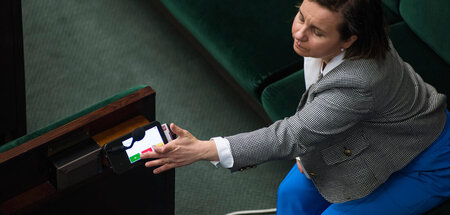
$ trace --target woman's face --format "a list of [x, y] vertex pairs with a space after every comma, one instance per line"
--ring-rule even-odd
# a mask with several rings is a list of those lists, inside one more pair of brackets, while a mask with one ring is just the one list
[[296, 16], [292, 26], [292, 34], [294, 41], [293, 47], [296, 53], [302, 56], [320, 58], [327, 63], [334, 57], [340, 54], [343, 47], [345, 49], [350, 47], [357, 38], [355, 35], [346, 41], [341, 40], [338, 30], [339, 24], [343, 22], [343, 18], [341, 14], [336, 12], [333, 12], [323, 7], [316, 3], [309, 0], [304, 0]]

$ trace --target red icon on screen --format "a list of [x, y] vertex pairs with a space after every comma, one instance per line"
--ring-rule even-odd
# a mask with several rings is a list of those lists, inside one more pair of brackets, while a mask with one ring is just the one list
[[152, 148], [148, 148], [150, 149], [147, 149], [143, 151], [142, 150], [142, 154], [143, 154], [147, 152], [152, 152], [153, 151]]

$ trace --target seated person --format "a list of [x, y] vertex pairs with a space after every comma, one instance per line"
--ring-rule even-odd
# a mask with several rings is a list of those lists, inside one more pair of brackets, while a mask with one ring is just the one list
[[450, 114], [446, 109], [446, 96], [437, 92], [433, 87], [423, 81], [410, 65], [402, 60], [388, 38], [379, 0], [304, 0], [300, 6], [292, 26], [293, 48], [296, 53], [304, 57], [305, 80], [307, 88], [294, 115], [274, 123], [269, 127], [224, 138], [214, 138], [208, 141], [200, 141], [189, 132], [172, 124], [171, 128], [179, 137], [166, 145], [144, 154], [142, 158], [157, 158], [146, 163], [147, 167], [161, 166], [154, 170], [155, 174], [200, 160], [218, 161], [224, 167], [234, 171], [271, 160], [300, 158], [278, 189], [277, 214], [421, 214], [443, 202], [450, 196], [450, 135], [448, 118]]

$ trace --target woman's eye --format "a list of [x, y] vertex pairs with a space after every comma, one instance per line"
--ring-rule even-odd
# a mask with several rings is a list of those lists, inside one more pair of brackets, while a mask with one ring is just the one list
[[298, 19], [302, 24], [304, 22], [304, 18], [300, 13]]
[[314, 28], [312, 31], [314, 35], [319, 36], [317, 37], [322, 37], [323, 35], [318, 29]]

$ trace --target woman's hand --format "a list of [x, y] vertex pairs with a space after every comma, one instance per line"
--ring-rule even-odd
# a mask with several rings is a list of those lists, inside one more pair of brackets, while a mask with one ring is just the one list
[[147, 152], [141, 155], [141, 159], [157, 158], [156, 159], [145, 163], [145, 167], [151, 167], [160, 166], [153, 171], [154, 175], [174, 168], [184, 166], [200, 160], [219, 161], [219, 159], [216, 146], [213, 140], [207, 141], [200, 141], [188, 131], [180, 128], [173, 123], [170, 125], [172, 130], [179, 137], [163, 146], [155, 146], [153, 152]]

